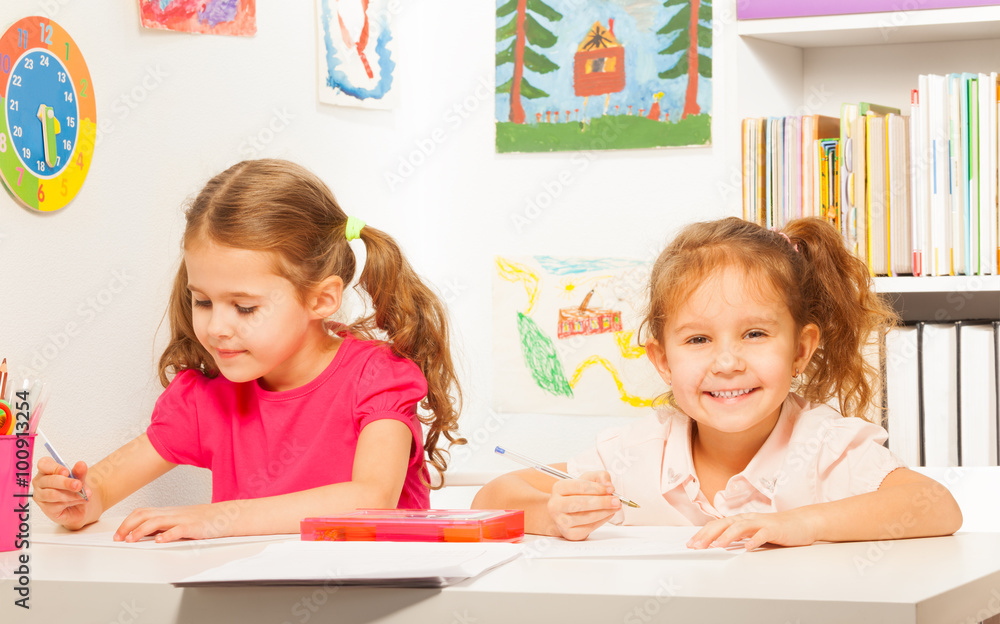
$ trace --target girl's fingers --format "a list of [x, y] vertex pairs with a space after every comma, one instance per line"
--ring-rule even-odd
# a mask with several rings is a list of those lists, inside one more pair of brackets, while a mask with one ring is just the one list
[[584, 496], [562, 496], [555, 499], [552, 503], [550, 508], [556, 512], [570, 514], [596, 510], [610, 510], [613, 512], [620, 508], [621, 504], [617, 497], [604, 495], [602, 496]]
[[613, 490], [610, 482], [606, 483], [582, 479], [576, 479], [560, 480], [553, 484], [552, 489], [552, 494], [563, 496], [576, 496], [587, 495], [598, 496], [610, 494]]
[[708, 544], [711, 547], [725, 547], [730, 545], [734, 542], [742, 539], [750, 535], [757, 533], [760, 527], [744, 522], [735, 523], [730, 526], [716, 538]]

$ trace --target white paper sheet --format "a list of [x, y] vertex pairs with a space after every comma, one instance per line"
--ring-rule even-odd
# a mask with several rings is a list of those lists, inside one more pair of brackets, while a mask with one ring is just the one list
[[211, 585], [368, 585], [414, 587], [439, 587], [473, 577], [520, 556], [520, 544], [500, 543], [420, 543], [398, 542], [345, 542], [299, 541], [272, 544], [255, 556], [239, 559], [173, 583], [181, 587]]
[[62, 531], [55, 533], [40, 533], [32, 538], [32, 542], [39, 543], [78, 546], [105, 547], [140, 549], [162, 549], [197, 548], [259, 542], [299, 540], [299, 534], [260, 535], [228, 537], [194, 540], [181, 540], [157, 544], [151, 536], [136, 542], [118, 542], [113, 539], [114, 531], [102, 531], [98, 532], [88, 531], [74, 532]]
[[744, 552], [742, 544], [727, 548], [714, 548], [695, 550], [687, 547], [687, 541], [702, 527], [642, 527], [605, 525], [597, 529], [586, 540], [572, 541], [551, 537], [528, 537], [521, 546], [524, 558], [617, 558], [640, 557], [730, 558]]

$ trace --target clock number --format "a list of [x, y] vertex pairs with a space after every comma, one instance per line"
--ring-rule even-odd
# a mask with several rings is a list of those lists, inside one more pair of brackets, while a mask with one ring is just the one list
[[47, 24], [44, 22], [40, 22], [41, 32], [40, 31], [41, 39], [42, 43], [49, 45], [53, 44], [51, 38], [53, 30], [52, 26]]
[[18, 29], [18, 47], [21, 48], [27, 49], [28, 45], [28, 31], [25, 29]]
[[41, 202], [45, 200], [45, 196], [42, 183], [40, 181], [37, 194], [37, 199]]
[[30, 159], [31, 155], [31, 152], [29, 148], [25, 147], [22, 150], [23, 157], [26, 159]]
[[81, 87], [80, 97], [87, 97], [86, 90], [87, 92], [87, 82], [86, 78], [82, 78], [84, 79], [81, 79], [82, 89]]
[[25, 60], [25, 69], [29, 70], [33, 69], [33, 59], [29, 58], [28, 58], [26, 59]]
[[62, 177], [61, 183], [60, 187], [61, 195], [65, 197], [68, 193], [68, 190], [67, 181], [66, 177]]
[[84, 165], [84, 161], [83, 152], [81, 151], [78, 155], [78, 157], [76, 161], [77, 166], [81, 169], [82, 169]]
[[57, 72], [59, 82], [64, 83], [66, 82], [66, 74], [63, 72]]
[[49, 66], [49, 59], [47, 55], [43, 55], [40, 59], [40, 66]]
[[37, 168], [39, 172], [44, 172], [45, 168], [45, 164], [44, 161], [36, 161], [36, 168]]
[[15, 125], [13, 126], [12, 127], [12, 136], [17, 137], [19, 138], [23, 136], [23, 130], [21, 126], [17, 126]]
[[67, 42], [65, 43], [66, 49], [66, 53], [65, 57], [68, 62], [69, 59], [69, 55], [70, 49], [69, 42]]
[[10, 100], [10, 102], [9, 109], [13, 111], [18, 111], [19, 109], [17, 100]]
[[17, 185], [20, 186], [22, 182], [24, 170], [22, 167], [19, 166], [15, 168], [19, 172], [18, 178]]
[[9, 73], [11, 68], [11, 60], [9, 55], [5, 54], [0, 57], [0, 70], [4, 73]]
[[72, 151], [72, 144], [71, 140], [65, 139], [63, 141], [63, 147], [65, 151]]
[[0, 133], [0, 153], [5, 153], [7, 149], [7, 135], [3, 133]]
[[73, 98], [72, 93], [67, 91], [68, 92], [64, 92], [64, 98], [66, 102], [72, 102]]
[[18, 87], [22, 86], [22, 79], [20, 75], [14, 75], [12, 79], [12, 85], [16, 87]]
[[70, 127], [75, 127], [75, 117], [69, 116], [67, 118], [67, 125]]

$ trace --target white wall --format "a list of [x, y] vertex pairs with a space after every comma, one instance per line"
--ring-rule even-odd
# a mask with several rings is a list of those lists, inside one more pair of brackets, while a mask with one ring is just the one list
[[[144, 430], [160, 388], [154, 371], [167, 331], [159, 327], [178, 258], [183, 206], [211, 176], [245, 157], [285, 157], [314, 169], [333, 189], [345, 210], [396, 236], [416, 268], [443, 293], [451, 309], [466, 401], [461, 430], [474, 443], [456, 453], [455, 468], [464, 472], [513, 469], [492, 454], [492, 446], [501, 441], [547, 461], [560, 461], [590, 444], [594, 434], [613, 421], [601, 418], [490, 414], [491, 374], [491, 275], [494, 254], [615, 255], [650, 257], [681, 223], [739, 213], [739, 192], [724, 193], [736, 174], [721, 155], [739, 139], [738, 127], [723, 128], [732, 23], [718, 16], [731, 2], [716, 3], [714, 148], [596, 152], [592, 161], [570, 153], [535, 155], [495, 155], [492, 88], [495, 32], [494, 2], [406, 1], [395, 22], [400, 102], [394, 111], [369, 111], [318, 104], [316, 92], [316, 39], [313, 1], [258, 1], [258, 34], [248, 39], [148, 31], [139, 27], [137, 2], [84, 2], [80, 0], [4, 0], [0, 5], [1, 28], [29, 14], [49, 15], [67, 30], [84, 53], [92, 74], [101, 131], [90, 174], [77, 198], [61, 212], [43, 215], [23, 209], [8, 194], [0, 194], [0, 351], [15, 367], [34, 366], [53, 387], [43, 427], [67, 459], [95, 461]], [[207, 501], [210, 482], [203, 471], [181, 467], [135, 495], [114, 512], [119, 516], [136, 506]], [[571, 179], [543, 213], [518, 232], [511, 218], [567, 173]], [[401, 184], [390, 187], [385, 177], [436, 136], [434, 149]]]

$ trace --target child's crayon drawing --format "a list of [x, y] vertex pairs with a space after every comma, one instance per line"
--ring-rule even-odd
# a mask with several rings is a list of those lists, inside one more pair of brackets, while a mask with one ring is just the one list
[[318, 14], [318, 62], [319, 98], [321, 102], [345, 106], [385, 109], [391, 108], [395, 100], [394, 79], [395, 64], [389, 0], [317, 0]]
[[144, 27], [148, 28], [207, 34], [250, 36], [256, 34], [256, 0], [139, 0], [141, 22]]
[[496, 152], [528, 152], [708, 145], [711, 138], [712, 65], [712, 0], [497, 0], [496, 17]]
[[636, 339], [649, 272], [647, 264], [637, 260], [609, 258], [589, 259], [536, 256], [524, 258], [496, 257], [494, 287], [494, 409], [504, 412], [616, 415], [635, 415], [651, 405], [654, 397], [663, 391], [662, 384]]

